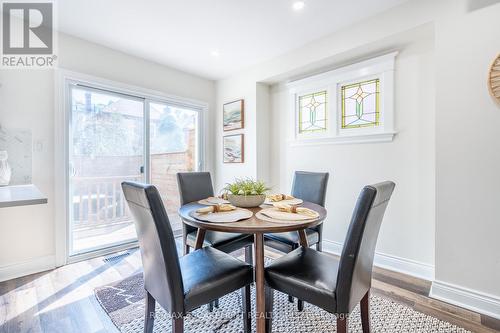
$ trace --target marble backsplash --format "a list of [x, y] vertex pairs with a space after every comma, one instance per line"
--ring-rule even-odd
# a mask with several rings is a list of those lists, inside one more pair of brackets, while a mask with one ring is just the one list
[[8, 162], [12, 170], [12, 175], [10, 185], [29, 184], [32, 182], [32, 134], [30, 130], [22, 129], [8, 129], [4, 127], [0, 127], [0, 151], [5, 150], [8, 154]]

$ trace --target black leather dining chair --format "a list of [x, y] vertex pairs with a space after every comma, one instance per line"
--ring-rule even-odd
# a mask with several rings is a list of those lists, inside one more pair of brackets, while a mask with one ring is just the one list
[[[177, 173], [177, 179], [180, 196], [180, 204], [182, 205], [204, 199], [208, 197], [214, 196], [214, 192], [212, 184], [211, 177], [209, 172], [185, 172], [183, 173]], [[253, 264], [253, 235], [247, 234], [228, 233], [211, 231], [207, 231], [205, 235], [203, 246], [211, 246], [220, 250], [226, 253], [230, 253], [237, 250], [244, 248], [245, 260], [248, 264]], [[183, 242], [184, 254], [188, 254], [191, 248], [195, 247], [197, 232], [198, 229], [183, 222]], [[209, 304], [209, 311], [212, 311], [214, 305], [218, 307], [218, 298], [214, 302]]]
[[347, 234], [340, 259], [313, 249], [301, 247], [274, 261], [265, 269], [267, 318], [266, 329], [270, 333], [272, 325], [272, 310], [274, 289], [283, 292], [315, 305], [337, 316], [337, 333], [347, 333], [347, 322], [349, 315], [357, 304], [361, 303], [361, 314], [363, 333], [370, 333], [369, 314], [369, 293], [371, 285], [373, 262], [378, 235], [385, 211], [395, 186], [393, 182], [388, 181], [381, 183], [364, 187], [357, 201]]
[[[177, 173], [177, 178], [180, 195], [180, 201], [181, 205], [201, 200], [214, 195], [210, 173], [208, 172], [188, 172], [184, 173]], [[245, 247], [245, 259], [247, 263], [252, 264], [252, 255], [253, 235], [230, 233], [207, 231], [205, 235], [204, 246], [212, 246], [224, 252], [229, 253]], [[183, 222], [183, 238], [184, 254], [189, 253], [190, 248], [194, 248], [196, 240], [197, 228], [191, 226]]]
[[[293, 180], [291, 193], [294, 197], [317, 204], [323, 207], [325, 206], [326, 191], [329, 177], [329, 173], [323, 173], [300, 171], [296, 171]], [[287, 232], [283, 233], [266, 234], [265, 239], [266, 245], [283, 252], [287, 253], [299, 247], [299, 238], [297, 232]], [[310, 245], [316, 245], [317, 250], [322, 251], [322, 224], [315, 227], [306, 229], [306, 234]]]
[[169, 313], [172, 319], [172, 333], [178, 333], [183, 332], [183, 318], [190, 311], [238, 289], [242, 288], [244, 331], [251, 332], [251, 324], [250, 284], [253, 280], [253, 271], [251, 266], [221, 251], [211, 247], [206, 247], [179, 258], [174, 237], [166, 211], [157, 189], [151, 185], [129, 182], [123, 182], [122, 187], [125, 197], [134, 220], [140, 247], [144, 274], [144, 287], [146, 292], [145, 323], [144, 333], [153, 333], [156, 301]]
[[[323, 173], [300, 171], [295, 171], [294, 178], [292, 185], [292, 196], [310, 202], [317, 204], [323, 207], [325, 206], [326, 193], [329, 177], [329, 173]], [[265, 234], [265, 245], [283, 252], [287, 253], [292, 251], [299, 247], [299, 237], [298, 232], [287, 232], [283, 233]], [[305, 230], [309, 246], [315, 245], [318, 251], [322, 251], [323, 223], [319, 225]], [[297, 306], [299, 311], [303, 311], [303, 303], [299, 298]], [[288, 301], [293, 302], [293, 297], [290, 296]]]

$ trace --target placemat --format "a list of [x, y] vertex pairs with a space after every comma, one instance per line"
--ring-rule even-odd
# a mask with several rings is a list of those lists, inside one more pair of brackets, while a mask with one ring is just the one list
[[212, 205], [225, 204], [229, 204], [230, 202], [221, 198], [215, 197], [208, 197], [210, 198], [203, 199], [198, 201], [199, 204], [211, 206]]
[[293, 213], [283, 212], [274, 207], [272, 208], [267, 208], [260, 211], [256, 213], [256, 217], [262, 220], [273, 222], [301, 222], [305, 221], [314, 220], [318, 217], [312, 218], [308, 216]]
[[293, 205], [298, 205], [304, 202], [302, 201], [304, 200], [297, 198], [286, 200], [279, 201], [277, 202], [271, 202], [267, 197], [264, 203], [264, 204], [268, 205], [272, 205], [275, 203], [279, 203]]
[[236, 210], [225, 212], [202, 214], [197, 213], [195, 210], [190, 213], [190, 217], [191, 216], [198, 220], [203, 221], [221, 223], [225, 223], [234, 222], [250, 218], [253, 216], [253, 212], [247, 209], [237, 208]]

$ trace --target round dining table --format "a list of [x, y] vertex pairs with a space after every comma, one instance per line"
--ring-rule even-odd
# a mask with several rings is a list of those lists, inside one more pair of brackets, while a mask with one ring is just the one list
[[260, 219], [256, 215], [260, 210], [271, 207], [265, 205], [253, 208], [247, 208], [254, 213], [250, 218], [234, 222], [225, 222], [221, 223], [201, 221], [191, 216], [191, 213], [195, 210], [206, 206], [195, 202], [182, 205], [179, 210], [179, 215], [185, 223], [194, 227], [198, 228], [195, 246], [195, 250], [202, 248], [206, 231], [211, 231], [250, 234], [254, 234], [254, 252], [255, 262], [254, 266], [256, 293], [256, 325], [258, 333], [264, 333], [266, 316], [265, 311], [265, 296], [264, 265], [264, 233], [276, 233], [298, 231], [301, 246], [308, 247], [308, 241], [306, 236], [305, 229], [319, 225], [326, 217], [327, 212], [325, 208], [319, 205], [308, 202], [303, 202], [299, 207], [305, 207], [315, 211], [320, 215], [316, 218], [307, 220], [289, 221], [280, 221], [269, 219]]

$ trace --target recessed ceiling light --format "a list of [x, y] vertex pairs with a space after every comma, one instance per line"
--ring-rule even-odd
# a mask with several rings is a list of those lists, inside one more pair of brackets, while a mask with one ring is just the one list
[[217, 50], [213, 50], [210, 52], [211, 56], [215, 57], [219, 57], [220, 56], [220, 52]]
[[293, 10], [298, 11], [303, 9], [305, 5], [304, 1], [295, 1], [292, 6]]

